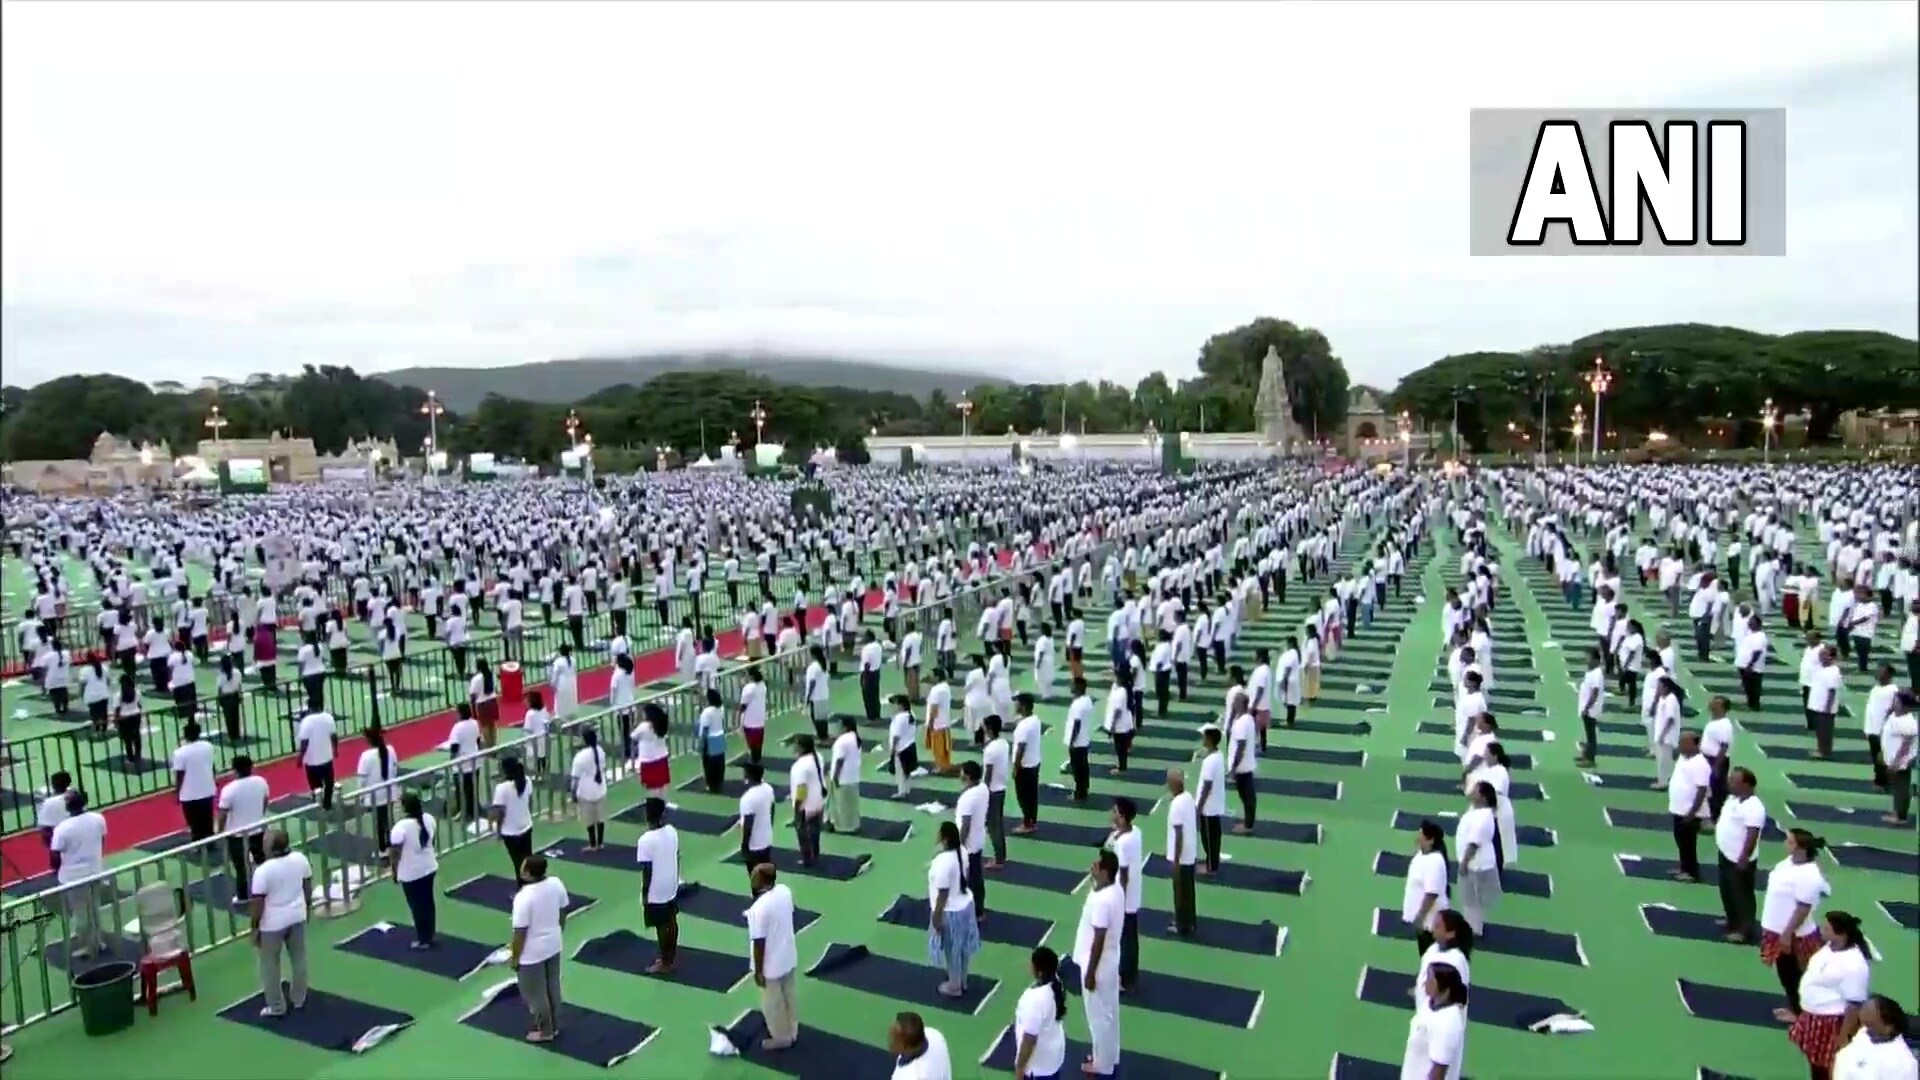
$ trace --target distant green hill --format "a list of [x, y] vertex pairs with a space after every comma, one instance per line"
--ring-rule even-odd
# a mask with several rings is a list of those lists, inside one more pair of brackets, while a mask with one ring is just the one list
[[841, 386], [869, 391], [899, 393], [922, 399], [938, 388], [951, 397], [981, 384], [1008, 384], [1010, 380], [978, 372], [815, 357], [716, 353], [712, 354], [671, 354], [619, 359], [556, 360], [492, 368], [415, 367], [371, 376], [393, 384], [434, 390], [449, 408], [462, 412], [474, 408], [489, 393], [547, 403], [575, 403], [599, 391], [624, 384], [636, 386], [667, 372], [737, 369], [787, 384], [812, 387]]

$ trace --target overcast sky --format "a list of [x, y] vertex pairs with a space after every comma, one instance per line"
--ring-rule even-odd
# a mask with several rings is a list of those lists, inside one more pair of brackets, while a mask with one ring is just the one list
[[[1916, 3], [1822, 4], [970, 4], [213, 4], [5, 3], [1, 363], [12, 385], [88, 370], [183, 381], [335, 362], [373, 371], [430, 362], [486, 366], [560, 357], [739, 347], [958, 364], [1029, 380], [1189, 374], [1205, 337], [1263, 314], [1320, 327], [1357, 380], [1383, 384], [1446, 353], [1553, 343], [1612, 326], [1700, 320], [1775, 331], [1839, 326], [1916, 333]], [[1472, 107], [1788, 107], [1788, 258], [1470, 258], [1467, 251], [1468, 110]]]

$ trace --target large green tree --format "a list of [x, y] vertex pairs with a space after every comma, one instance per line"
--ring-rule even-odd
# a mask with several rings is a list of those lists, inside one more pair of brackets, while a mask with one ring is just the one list
[[1271, 346], [1284, 362], [1285, 377], [1295, 419], [1307, 432], [1327, 435], [1336, 431], [1347, 415], [1349, 379], [1344, 365], [1320, 330], [1262, 316], [1250, 323], [1211, 337], [1201, 348], [1198, 363], [1204, 385], [1222, 390], [1221, 404], [1237, 407], [1244, 396], [1247, 415], [1227, 415], [1220, 427], [1250, 429], [1253, 422], [1251, 406], [1258, 387], [1263, 360]]

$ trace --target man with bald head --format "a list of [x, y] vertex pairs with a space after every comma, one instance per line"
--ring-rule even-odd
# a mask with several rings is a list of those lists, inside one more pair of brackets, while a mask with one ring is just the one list
[[799, 1025], [795, 995], [798, 958], [794, 926], [794, 899], [787, 886], [778, 882], [776, 867], [770, 862], [753, 867], [750, 879], [754, 899], [746, 914], [751, 942], [750, 966], [756, 986], [761, 990], [761, 1010], [767, 1032], [761, 1048], [770, 1051], [788, 1050], [798, 1038]]
[[[264, 1002], [262, 1016], [283, 1017], [288, 1007], [299, 1009], [306, 1004], [308, 980], [305, 932], [311, 909], [311, 866], [303, 853], [291, 850], [286, 832], [276, 827], [265, 834], [264, 847], [267, 858], [252, 872], [249, 909], [252, 927], [252, 941], [258, 951], [258, 971]], [[291, 964], [287, 993], [283, 995], [280, 962], [283, 948]]]
[[1166, 824], [1167, 829], [1166, 856], [1172, 871], [1174, 918], [1173, 933], [1182, 937], [1192, 937], [1197, 931], [1195, 875], [1199, 843], [1197, 805], [1194, 797], [1185, 790], [1184, 776], [1180, 771], [1170, 769], [1165, 779], [1168, 793]]

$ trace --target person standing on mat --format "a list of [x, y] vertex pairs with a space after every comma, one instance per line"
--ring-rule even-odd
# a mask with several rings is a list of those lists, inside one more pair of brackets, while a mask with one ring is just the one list
[[1067, 1015], [1067, 995], [1059, 977], [1060, 957], [1044, 945], [1034, 949], [1030, 956], [1031, 983], [1017, 1001], [1013, 1026], [1015, 1053], [1014, 1080], [1058, 1080], [1065, 1063], [1066, 1043], [1063, 1025]]
[[1864, 708], [1863, 728], [1872, 768], [1872, 781], [1875, 787], [1885, 792], [1890, 785], [1884, 757], [1884, 730], [1887, 717], [1891, 714], [1894, 702], [1902, 691], [1893, 683], [1894, 671], [1890, 664], [1881, 664], [1877, 671], [1875, 684], [1868, 692]]
[[1011, 757], [1009, 746], [1001, 734], [1002, 718], [996, 714], [991, 714], [982, 722], [988, 738], [982, 754], [982, 787], [987, 791], [986, 831], [993, 848], [993, 858], [985, 863], [984, 870], [997, 870], [1007, 861], [1005, 816], [1006, 784]]
[[1198, 819], [1196, 800], [1185, 789], [1185, 778], [1179, 770], [1171, 769], [1166, 775], [1166, 788], [1170, 796], [1167, 806], [1166, 826], [1167, 830], [1166, 855], [1171, 870], [1174, 914], [1173, 933], [1181, 937], [1192, 937], [1197, 931], [1196, 875]]
[[1439, 965], [1449, 966], [1458, 972], [1463, 985], [1470, 985], [1470, 957], [1474, 947], [1475, 933], [1460, 912], [1448, 909], [1437, 912], [1432, 919], [1430, 933], [1421, 933], [1426, 945], [1422, 948], [1412, 991], [1416, 1013], [1429, 1009], [1427, 997], [1421, 990], [1431, 969]]
[[894, 713], [889, 724], [887, 739], [889, 766], [893, 772], [896, 789], [893, 798], [906, 801], [911, 795], [911, 777], [918, 766], [915, 724], [910, 704], [903, 695], [895, 695], [893, 699]]
[[1598, 649], [1590, 649], [1588, 653], [1588, 666], [1577, 692], [1578, 713], [1582, 722], [1584, 739], [1583, 752], [1574, 760], [1577, 768], [1592, 768], [1598, 760], [1598, 725], [1604, 708], [1605, 690], [1604, 658]]
[[1836, 715], [1840, 708], [1840, 694], [1843, 684], [1843, 673], [1838, 663], [1838, 653], [1831, 644], [1819, 649], [1818, 664], [1810, 676], [1807, 710], [1817, 746], [1810, 756], [1816, 760], [1827, 760], [1832, 754]]
[[742, 766], [744, 789], [739, 801], [740, 830], [743, 862], [750, 876], [756, 866], [771, 862], [773, 839], [773, 809], [776, 799], [773, 787], [765, 782], [763, 766], [750, 760]]
[[1138, 981], [1138, 923], [1144, 883], [1145, 854], [1142, 835], [1134, 825], [1138, 806], [1130, 797], [1120, 796], [1113, 801], [1110, 817], [1113, 830], [1106, 845], [1117, 858], [1117, 881], [1122, 891], [1122, 920], [1120, 928], [1118, 977], [1120, 992], [1131, 992]]
[[[54, 825], [48, 838], [49, 861], [56, 882], [64, 887], [92, 878], [104, 869], [104, 846], [108, 828], [106, 818], [98, 812], [89, 810], [86, 792], [75, 787], [65, 793], [66, 816]], [[100, 883], [64, 888], [61, 896], [66, 906], [66, 948], [70, 959], [83, 959], [105, 950], [105, 939], [100, 916], [103, 897]]]
[[1198, 842], [1204, 857], [1196, 871], [1198, 876], [1209, 876], [1218, 872], [1221, 862], [1224, 817], [1226, 812], [1226, 791], [1227, 777], [1225, 758], [1220, 748], [1222, 734], [1219, 727], [1209, 724], [1201, 729], [1203, 756], [1199, 771], [1198, 818]]
[[1021, 822], [1012, 832], [1021, 835], [1031, 834], [1037, 829], [1040, 798], [1039, 779], [1043, 761], [1042, 746], [1043, 726], [1034, 712], [1035, 696], [1029, 693], [1021, 693], [1015, 699], [1016, 720], [1010, 757], [1013, 762], [1014, 789], [1021, 813]]
[[636, 857], [642, 872], [643, 925], [656, 931], [659, 955], [646, 971], [650, 974], [671, 975], [676, 958], [679, 932], [677, 901], [680, 884], [680, 840], [676, 829], [667, 822], [667, 809], [664, 801], [651, 801], [646, 804], [645, 812], [648, 828], [636, 845]]
[[929, 960], [942, 970], [945, 977], [936, 991], [946, 997], [965, 997], [970, 963], [981, 947], [970, 863], [963, 845], [964, 826], [949, 822], [939, 824], [935, 853], [928, 870], [930, 915], [929, 932]]
[[760, 990], [760, 1009], [767, 1033], [760, 1046], [764, 1051], [782, 1051], [794, 1046], [800, 1031], [796, 999], [797, 951], [794, 934], [794, 900], [788, 887], [778, 882], [776, 868], [769, 862], [751, 867], [750, 878], [754, 899], [746, 913], [751, 943], [751, 969], [754, 982]]
[[1111, 849], [1101, 849], [1090, 868], [1092, 881], [1080, 915], [1072, 956], [1083, 986], [1082, 998], [1089, 1030], [1091, 1052], [1083, 1064], [1082, 1072], [1094, 1076], [1113, 1076], [1120, 1058], [1120, 1016], [1119, 1001], [1120, 949], [1118, 941], [1125, 923], [1125, 894], [1117, 879], [1120, 867], [1118, 857]]
[[869, 722], [877, 723], [881, 716], [881, 677], [884, 666], [884, 651], [873, 630], [866, 630], [863, 635], [863, 642], [859, 655], [859, 681], [864, 708]]
[[819, 861], [821, 836], [826, 804], [825, 770], [811, 733], [802, 733], [794, 738], [796, 757], [789, 771], [789, 786], [797, 848], [801, 864], [806, 867], [814, 867]]
[[842, 718], [843, 732], [834, 740], [829, 763], [828, 804], [827, 828], [838, 834], [857, 834], [861, 827], [860, 789], [862, 765], [862, 748], [858, 733], [859, 720], [857, 716], [849, 715]]
[[1730, 718], [1731, 702], [1723, 695], [1715, 695], [1708, 700], [1708, 722], [1703, 725], [1699, 738], [1700, 755], [1708, 761], [1711, 785], [1708, 806], [1708, 819], [1716, 819], [1728, 797], [1728, 776], [1732, 753], [1737, 737], [1736, 730]]
[[1914, 697], [1911, 692], [1903, 692], [1896, 696], [1882, 732], [1889, 791], [1892, 799], [1891, 812], [1881, 819], [1888, 824], [1906, 825], [1911, 822], [1915, 761], [1920, 755], [1920, 716], [1916, 716]]
[[1668, 801], [1679, 865], [1673, 875], [1681, 883], [1697, 883], [1701, 875], [1698, 854], [1698, 842], [1702, 824], [1709, 814], [1712, 779], [1710, 762], [1700, 751], [1700, 736], [1691, 730], [1678, 735], [1678, 754], [1668, 786]]
[[1442, 914], [1450, 909], [1450, 869], [1444, 832], [1436, 822], [1428, 819], [1421, 822], [1416, 839], [1416, 850], [1409, 862], [1403, 894], [1402, 918], [1415, 930], [1417, 951], [1423, 958], [1436, 939], [1436, 927]]
[[[603, 846], [605, 835], [605, 802], [607, 794], [607, 758], [604, 750], [599, 744], [598, 731], [593, 725], [586, 725], [582, 731], [583, 748], [574, 755], [569, 771], [572, 795], [575, 801], [578, 817], [586, 832], [587, 851], [597, 851]], [[470, 785], [469, 774], [462, 772], [462, 783]]]
[[517, 879], [523, 882], [513, 898], [511, 917], [510, 965], [515, 969], [520, 995], [529, 1012], [530, 1026], [525, 1038], [528, 1043], [549, 1043], [559, 1036], [562, 1005], [561, 976], [565, 926], [570, 895], [561, 879], [548, 876], [548, 863], [543, 855], [530, 855], [516, 871]]
[[254, 774], [253, 761], [249, 755], [237, 754], [232, 761], [233, 778], [221, 788], [217, 799], [215, 829], [217, 833], [227, 833], [226, 847], [233, 874], [231, 883], [232, 901], [238, 906], [248, 900], [242, 885], [251, 881], [251, 868], [266, 860], [263, 837], [256, 827], [269, 815], [270, 787], [265, 779]]
[[1434, 964], [1413, 989], [1416, 1000], [1424, 1004], [1425, 1009], [1417, 1009], [1410, 1025], [1401, 1071], [1402, 1077], [1419, 1077], [1423, 1080], [1458, 1080], [1461, 1074], [1467, 1026], [1468, 989], [1463, 972], [1447, 964]]
[[1788, 1033], [1789, 1040], [1804, 1054], [1814, 1078], [1825, 1080], [1830, 1076], [1836, 1053], [1858, 1025], [1858, 1013], [1870, 996], [1871, 970], [1859, 919], [1845, 911], [1826, 912], [1821, 927], [1825, 944], [1808, 960], [1800, 987], [1801, 1008]]
[[[941, 776], [951, 775], [953, 770], [951, 756], [952, 690], [947, 681], [947, 673], [937, 665], [933, 670], [932, 685], [927, 689], [924, 701], [925, 738], [932, 760], [932, 771]], [[895, 720], [904, 712], [908, 714], [907, 722], [911, 724], [911, 696], [894, 695]]]
[[[1244, 835], [1253, 833], [1256, 819], [1257, 795], [1255, 783], [1260, 731], [1255, 717], [1251, 712], [1243, 711], [1231, 718], [1229, 733], [1228, 768], [1241, 804], [1243, 820], [1233, 828], [1234, 833]], [[1249, 699], [1241, 698], [1234, 701], [1233, 706], [1245, 710], [1249, 704]]]
[[[201, 739], [201, 728], [197, 721], [188, 719], [181, 732], [182, 742], [173, 752], [171, 761], [176, 794], [190, 838], [195, 842], [215, 836], [215, 753], [211, 744]], [[210, 853], [201, 851], [202, 857]]]
[[1735, 652], [1736, 669], [1748, 711], [1760, 712], [1764, 685], [1764, 674], [1769, 642], [1760, 618], [1757, 614], [1749, 617], [1743, 626]]
[[1909, 1016], [1893, 999], [1881, 994], [1871, 994], [1857, 1012], [1858, 1026], [1853, 1038], [1838, 1049], [1829, 1076], [1837, 1080], [1903, 1080], [1920, 1073], [1920, 1068], [1907, 1041]]
[[704, 706], [696, 718], [695, 740], [701, 754], [703, 783], [708, 793], [719, 794], [724, 787], [727, 746], [724, 719], [723, 700], [717, 688], [709, 688], [704, 693]]
[[1822, 944], [1816, 913], [1823, 899], [1831, 894], [1831, 888], [1818, 863], [1819, 852], [1827, 846], [1825, 840], [1799, 828], [1788, 830], [1786, 843], [1787, 857], [1771, 868], [1760, 912], [1760, 956], [1763, 963], [1774, 967], [1788, 1004], [1773, 1014], [1781, 1023], [1791, 1023], [1800, 1011], [1799, 987], [1805, 964]]
[[983, 922], [987, 914], [986, 889], [983, 860], [990, 800], [987, 789], [982, 782], [983, 770], [979, 762], [968, 761], [961, 765], [962, 789], [956, 800], [954, 820], [961, 838], [961, 850], [966, 863], [968, 885], [974, 897], [975, 918]]
[[[249, 912], [252, 941], [258, 952], [258, 972], [264, 1003], [261, 1016], [272, 1018], [284, 1016], [288, 1008], [301, 1009], [307, 1002], [308, 980], [305, 932], [311, 912], [311, 867], [305, 855], [291, 850], [286, 832], [280, 828], [269, 829], [264, 843], [268, 858], [255, 869], [251, 879]], [[281, 954], [284, 949], [291, 968], [285, 993], [281, 977]]]
[[[1274, 672], [1271, 663], [1271, 654], [1268, 648], [1262, 646], [1255, 649], [1256, 666], [1246, 682], [1249, 713], [1255, 724], [1260, 743], [1264, 747], [1271, 720]], [[1282, 687], [1283, 695], [1290, 687], [1294, 690], [1288, 700], [1298, 702], [1298, 690], [1296, 685], [1290, 682]], [[1290, 680], [1293, 674], [1290, 668], [1287, 674]], [[1238, 683], [1237, 669], [1234, 682]]]
[[1069, 756], [1068, 764], [1073, 780], [1072, 801], [1085, 804], [1089, 796], [1090, 767], [1089, 761], [1093, 706], [1084, 678], [1076, 677], [1072, 681], [1073, 698], [1069, 706], [1063, 737]]
[[507, 756], [499, 761], [503, 779], [495, 788], [489, 810], [489, 816], [508, 856], [515, 873], [534, 852], [533, 823], [530, 803], [533, 789], [526, 775], [523, 761], [519, 757]]
[[1472, 786], [1469, 792], [1469, 809], [1461, 815], [1456, 826], [1455, 845], [1460, 851], [1459, 909], [1477, 935], [1484, 935], [1488, 915], [1503, 895], [1496, 847], [1498, 838], [1497, 812], [1498, 795], [1491, 783], [1482, 781]]
[[1115, 668], [1112, 677], [1112, 686], [1107, 697], [1102, 727], [1111, 737], [1117, 764], [1109, 770], [1110, 775], [1125, 776], [1134, 734], [1136, 715], [1131, 704], [1132, 695], [1128, 687], [1134, 673], [1125, 668]]
[[408, 793], [400, 798], [401, 819], [394, 824], [388, 837], [390, 870], [402, 889], [414, 926], [415, 939], [410, 947], [417, 950], [434, 948], [437, 926], [436, 895], [434, 885], [438, 864], [433, 842], [437, 821], [425, 812], [418, 794]]
[[339, 739], [334, 717], [323, 709], [311, 704], [296, 728], [297, 751], [304, 769], [310, 792], [324, 810], [330, 810], [336, 783], [334, 768]]
[[1754, 937], [1756, 870], [1755, 858], [1767, 823], [1767, 810], [1755, 794], [1756, 778], [1749, 769], [1737, 765], [1728, 771], [1728, 797], [1717, 816], [1714, 833], [1717, 856], [1717, 881], [1724, 914], [1725, 940], [1731, 943], [1751, 943]]

